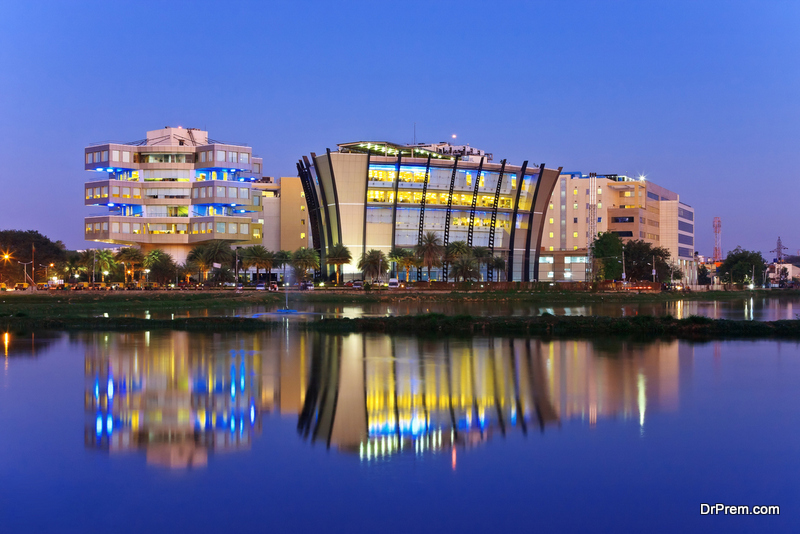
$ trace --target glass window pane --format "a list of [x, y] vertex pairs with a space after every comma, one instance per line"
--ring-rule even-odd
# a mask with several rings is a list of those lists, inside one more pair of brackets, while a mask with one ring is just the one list
[[224, 162], [226, 154], [225, 151], [217, 151], [217, 161], [220, 162]]
[[225, 226], [226, 226], [224, 222], [218, 222], [216, 225], [216, 232], [219, 233], [225, 233]]

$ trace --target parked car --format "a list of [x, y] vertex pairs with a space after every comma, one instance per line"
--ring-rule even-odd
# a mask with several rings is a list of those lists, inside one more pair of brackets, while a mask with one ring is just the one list
[[16, 291], [23, 291], [28, 289], [29, 285], [28, 283], [16, 283], [14, 287], [15, 292]]
[[259, 282], [256, 286], [255, 290], [266, 290], [266, 286], [265, 283], [261, 282]]
[[306, 290], [314, 290], [314, 286], [313, 282], [307, 281], [303, 281], [302, 283], [301, 281], [299, 288], [301, 291]]
[[395, 278], [390, 278], [388, 284], [388, 288], [391, 289], [399, 289], [400, 285], [399, 280]]
[[353, 287], [353, 289], [363, 289], [363, 281], [361, 280], [356, 280], [351, 283], [351, 287]]
[[7, 291], [7, 287], [5, 283], [0, 283], [0, 291]]
[[269, 287], [269, 291], [278, 291], [278, 285], [276, 282], [272, 282]]

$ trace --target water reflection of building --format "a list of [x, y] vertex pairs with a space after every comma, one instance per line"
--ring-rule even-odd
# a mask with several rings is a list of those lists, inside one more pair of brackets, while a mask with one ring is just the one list
[[85, 437], [87, 446], [111, 451], [146, 450], [148, 462], [176, 467], [206, 464], [209, 453], [248, 448], [263, 426], [262, 415], [270, 412], [297, 419], [300, 436], [371, 461], [398, 453], [423, 454], [469, 448], [510, 433], [542, 432], [568, 421], [582, 421], [592, 426], [612, 417], [643, 426], [651, 413], [678, 408], [678, 381], [687, 373], [681, 362], [691, 362], [691, 345], [674, 342], [637, 343], [618, 341], [577, 341], [489, 338], [457, 339], [427, 339], [373, 335], [330, 336], [294, 330], [221, 334], [172, 332], [87, 334], [85, 405], [87, 414]]
[[353, 335], [341, 337], [316, 337], [313, 342], [308, 387], [298, 427], [302, 435], [342, 450], [358, 452], [363, 459], [376, 459], [402, 451], [448, 451], [457, 446], [468, 447], [511, 432], [543, 431], [566, 420], [579, 419], [594, 425], [600, 419], [612, 417], [635, 420], [644, 427], [646, 413], [656, 410], [677, 408], [681, 352], [679, 342], [660, 342], [642, 345], [621, 342], [601, 347], [587, 341], [553, 341], [477, 338], [470, 340], [431, 340]]
[[250, 334], [196, 334], [173, 332], [166, 336], [146, 333], [117, 333], [87, 334], [85, 405], [87, 420], [85, 431], [85, 445], [115, 452], [145, 449], [148, 463], [177, 467], [204, 465], [207, 461], [208, 451], [221, 452], [249, 447], [254, 434], [260, 431], [260, 412], [270, 409], [272, 388], [264, 386], [262, 347], [263, 337]]

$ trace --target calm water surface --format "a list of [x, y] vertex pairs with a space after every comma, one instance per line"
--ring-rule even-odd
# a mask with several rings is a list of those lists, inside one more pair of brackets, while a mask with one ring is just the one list
[[[6, 336], [0, 403], [0, 532], [306, 532], [311, 531], [428, 532], [631, 531], [654, 532], [797, 532], [800, 509], [800, 428], [800, 351], [795, 343], [737, 341], [694, 345], [682, 342], [554, 341], [515, 338], [429, 339], [375, 335], [326, 336], [289, 330], [264, 333], [90, 333]], [[781, 506], [780, 517], [700, 517], [702, 502]]]
[[[797, 319], [800, 314], [800, 297], [750, 297], [720, 301], [688, 300], [654, 303], [624, 303], [615, 302], [568, 306], [560, 305], [547, 305], [510, 301], [495, 301], [421, 302], [410, 298], [397, 302], [340, 304], [303, 302], [296, 297], [289, 297], [289, 307], [303, 313], [297, 318], [316, 319], [322, 316], [353, 318], [371, 316], [391, 316], [428, 313], [467, 314], [478, 316], [536, 316], [546, 313], [562, 316], [585, 316], [596, 315], [618, 317], [641, 315], [671, 315], [677, 318], [699, 315], [719, 319], [768, 321], [788, 319]], [[277, 304], [269, 306], [253, 305], [227, 309], [193, 309], [178, 314], [153, 312], [116, 314], [111, 308], [107, 314], [143, 317], [158, 319], [175, 317], [226, 316], [234, 315], [252, 317], [274, 318], [276, 312], [285, 304]]]

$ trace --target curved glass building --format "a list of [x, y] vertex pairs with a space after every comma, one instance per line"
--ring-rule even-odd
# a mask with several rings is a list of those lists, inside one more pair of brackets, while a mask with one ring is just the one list
[[[492, 155], [468, 146], [456, 146], [446, 143], [431, 145], [399, 145], [388, 142], [364, 142], [338, 144], [338, 150], [302, 158], [297, 164], [308, 206], [313, 245], [320, 253], [324, 274], [330, 274], [325, 262], [325, 251], [335, 243], [341, 243], [349, 248], [354, 258], [352, 263], [343, 267], [344, 274], [359, 272], [356, 266], [359, 257], [369, 249], [378, 249], [388, 254], [393, 247], [414, 248], [427, 231], [437, 232], [444, 244], [465, 240], [472, 247], [482, 246], [506, 260], [506, 273], [498, 273], [488, 269], [486, 280], [535, 281], [539, 279], [538, 262], [545, 212], [561, 169], [549, 169], [526, 161], [520, 166], [501, 161], [493, 162]], [[431, 274], [433, 279], [448, 280], [446, 267]], [[428, 274], [419, 269], [416, 279], [425, 280]]]

